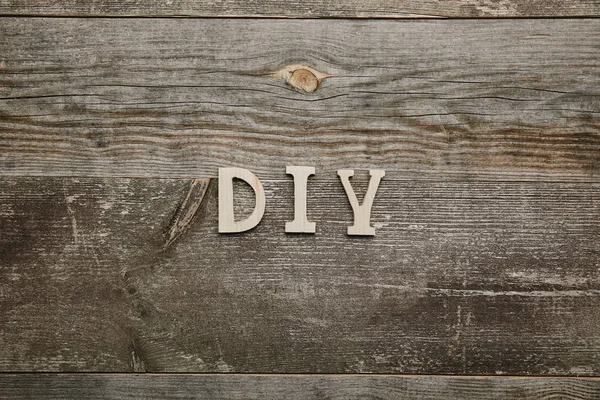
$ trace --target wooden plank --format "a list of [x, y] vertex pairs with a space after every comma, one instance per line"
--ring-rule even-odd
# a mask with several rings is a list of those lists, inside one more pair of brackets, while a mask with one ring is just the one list
[[[4, 18], [0, 27], [0, 171], [1, 175], [161, 177], [194, 178], [215, 177], [219, 166], [236, 166], [250, 169], [262, 178], [284, 179], [286, 165], [313, 165], [318, 177], [334, 175], [337, 168], [386, 169], [386, 179], [423, 179], [445, 175], [454, 179], [575, 180], [599, 181], [600, 169], [599, 20], [463, 20], [398, 22], [381, 20], [317, 20], [163, 19], [84, 19]], [[301, 63], [333, 76], [325, 79], [314, 93], [300, 93], [270, 74], [286, 65]]]
[[292, 400], [317, 399], [361, 400], [367, 398], [386, 400], [396, 399], [435, 400], [450, 399], [472, 400], [513, 399], [544, 400], [554, 399], [593, 400], [600, 398], [600, 381], [596, 379], [554, 378], [462, 377], [436, 376], [381, 376], [347, 375], [343, 376], [321, 375], [304, 376], [298, 375], [228, 375], [160, 375], [154, 374], [132, 375], [82, 374], [10, 374], [0, 376], [0, 399], [107, 399], [155, 398], [166, 399], [204, 399], [219, 400], [252, 399], [271, 400], [288, 399]]
[[93, 16], [112, 17], [127, 16], [150, 17], [170, 16], [187, 17], [239, 17], [332, 18], [438, 18], [442, 17], [459, 18], [520, 17], [567, 17], [596, 16], [600, 15], [600, 3], [596, 0], [573, 0], [566, 2], [551, 2], [540, 0], [508, 0], [504, 1], [484, 0], [446, 0], [442, 2], [434, 0], [371, 0], [367, 1], [351, 0], [340, 1], [326, 0], [312, 0], [300, 2], [288, 2], [281, 0], [263, 0], [259, 2], [249, 2], [241, 0], [232, 0], [225, 2], [178, 0], [167, 2], [152, 0], [141, 2], [126, 2], [115, 0], [65, 0], [58, 2], [27, 0], [0, 0], [0, 13], [4, 15], [73, 16]]
[[[600, 185], [595, 183], [382, 181], [374, 201], [372, 219], [377, 236], [368, 238], [347, 237], [345, 228], [352, 223], [352, 213], [341, 182], [311, 179], [308, 186], [308, 219], [316, 222], [316, 235], [284, 234], [285, 222], [293, 220], [293, 181], [265, 181], [266, 215], [254, 230], [240, 234], [218, 234], [216, 182], [177, 180], [21, 177], [0, 180], [0, 371], [102, 371], [320, 373], [390, 373], [599, 375], [600, 371], [600, 275]], [[255, 197], [243, 186], [235, 188], [237, 218], [250, 213]], [[364, 170], [352, 182], [359, 198], [368, 185]]]

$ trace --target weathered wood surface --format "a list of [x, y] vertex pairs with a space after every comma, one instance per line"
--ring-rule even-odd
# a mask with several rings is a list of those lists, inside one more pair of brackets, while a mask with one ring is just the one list
[[211, 1], [174, 0], [170, 1], [149, 0], [142, 2], [137, 1], [103, 0], [71, 0], [53, 1], [23, 0], [0, 0], [0, 15], [83, 16], [137, 16], [141, 17], [154, 16], [236, 17], [245, 16], [259, 17], [348, 18], [438, 18], [442, 17], [461, 18], [477, 17], [481, 18], [494, 17], [561, 17], [596, 16], [600, 15], [600, 2], [596, 0], [549, 1], [545, 0], [505, 0], [501, 1], [489, 0], [349, 0], [338, 1], [330, 0], [312, 0], [297, 2], [278, 0], [244, 1], [245, 0]]
[[[199, 178], [216, 176], [218, 166], [241, 166], [272, 180], [285, 178], [285, 165], [315, 165], [318, 179], [335, 175], [336, 168], [385, 169], [389, 180], [444, 175], [457, 179], [585, 180], [598, 182], [600, 175], [600, 53], [598, 46], [600, 19], [544, 20], [463, 20], [398, 22], [382, 20], [274, 20], [230, 19], [88, 19], [3, 18], [0, 27], [0, 169], [2, 175], [165, 177]], [[269, 74], [288, 64], [304, 63], [322, 72], [337, 75], [324, 80], [315, 93], [299, 93]]]
[[339, 376], [263, 375], [152, 375], [42, 374], [0, 375], [0, 399], [108, 399], [189, 399], [234, 400], [238, 399], [277, 400], [285, 399], [292, 400], [324, 399], [355, 400], [373, 399], [388, 400], [398, 399], [409, 400], [444, 400], [448, 399], [473, 400], [509, 400], [516, 399], [539, 400], [564, 399], [575, 400], [597, 400], [600, 396], [600, 381], [596, 379], [552, 378], [461, 377], [435, 376], [376, 376], [354, 375]]
[[[378, 234], [371, 238], [350, 238], [345, 233], [352, 221], [352, 212], [340, 181], [309, 180], [308, 218], [316, 223], [316, 235], [285, 235], [285, 222], [293, 220], [293, 180], [264, 182], [267, 207], [263, 221], [251, 232], [232, 235], [218, 234], [216, 181], [23, 177], [0, 180], [0, 371], [121, 371], [331, 373], [422, 373], [596, 375], [600, 373], [600, 185], [595, 183], [491, 182], [407, 182], [383, 179], [374, 202], [372, 220]], [[249, 212], [255, 196], [243, 186], [235, 188], [238, 218]], [[359, 196], [367, 184], [365, 171], [352, 183]]]

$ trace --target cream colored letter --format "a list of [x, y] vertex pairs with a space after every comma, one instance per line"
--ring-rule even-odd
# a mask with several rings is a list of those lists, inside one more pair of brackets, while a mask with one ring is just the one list
[[[220, 233], [230, 233], [246, 231], [256, 226], [262, 218], [265, 210], [266, 200], [263, 186], [255, 175], [246, 169], [240, 168], [219, 168], [218, 186], [219, 230]], [[255, 207], [253, 212], [247, 219], [237, 222], [234, 219], [233, 196], [233, 178], [238, 178], [249, 184], [255, 192]]]
[[375, 236], [375, 229], [370, 226], [370, 217], [373, 201], [380, 181], [385, 174], [385, 170], [370, 170], [369, 173], [371, 177], [367, 191], [364, 197], [363, 204], [359, 205], [358, 201], [349, 180], [354, 174], [354, 170], [337, 170], [353, 210], [354, 216], [354, 224], [348, 227], [347, 235], [366, 235]]
[[315, 174], [315, 167], [295, 166], [286, 166], [286, 173], [292, 175], [294, 179], [294, 198], [295, 203], [294, 210], [295, 210], [294, 219], [292, 222], [286, 222], [285, 227], [285, 233], [315, 233], [316, 229], [316, 223], [308, 221], [306, 213], [307, 211], [307, 185], [308, 177]]

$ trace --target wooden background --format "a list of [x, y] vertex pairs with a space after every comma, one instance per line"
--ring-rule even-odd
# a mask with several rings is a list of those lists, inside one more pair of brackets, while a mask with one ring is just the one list
[[[421, 399], [600, 398], [600, 18], [600, 1], [480, 0], [259, 1], [69, 1], [0, 0], [0, 398]], [[267, 204], [265, 216], [257, 229], [241, 234], [217, 234], [217, 169], [226, 166], [249, 168], [264, 182]], [[373, 205], [372, 222], [378, 234], [372, 238], [347, 237], [353, 213], [335, 171], [341, 168], [355, 169], [354, 189], [364, 192], [370, 167], [387, 170]], [[293, 182], [284, 172], [287, 165], [316, 166], [317, 174], [309, 180], [308, 216], [318, 225], [316, 235], [285, 235], [284, 223], [293, 219]], [[312, 94], [298, 90], [272, 74], [294, 63], [331, 75]], [[247, 186], [236, 185], [236, 213], [241, 216], [253, 207], [253, 196]]]

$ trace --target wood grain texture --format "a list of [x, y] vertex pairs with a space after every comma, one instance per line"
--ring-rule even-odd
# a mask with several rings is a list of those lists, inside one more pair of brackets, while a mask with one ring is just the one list
[[[386, 169], [386, 179], [426, 179], [428, 175], [465, 179], [600, 181], [600, 52], [598, 46], [600, 19], [546, 20], [450, 20], [444, 21], [185, 19], [86, 19], [4, 18], [0, 27], [0, 169], [2, 175], [216, 178], [218, 166], [236, 166], [250, 169], [261, 178], [285, 179], [285, 165], [308, 165], [317, 167], [316, 179], [334, 177], [337, 168]], [[288, 64], [305, 64], [331, 76], [313, 93], [301, 93], [270, 75]]]
[[508, 400], [517, 399], [540, 400], [562, 399], [569, 400], [597, 400], [600, 396], [600, 381], [594, 379], [542, 378], [457, 377], [439, 376], [367, 376], [363, 375], [331, 376], [315, 375], [311, 376], [211, 375], [164, 375], [150, 374], [142, 375], [48, 374], [27, 374], [23, 375], [0, 375], [0, 399], [91, 399], [156, 399], [267, 400], [306, 400], [310, 399], [353, 400], [373, 399], [378, 400], [441, 400], [450, 399], [473, 400]]
[[[308, 219], [316, 222], [316, 235], [285, 235], [285, 222], [293, 220], [293, 180], [264, 181], [267, 208], [262, 222], [251, 232], [229, 235], [217, 234], [217, 182], [177, 180], [20, 177], [0, 180], [0, 371], [107, 371], [301, 373], [408, 373], [596, 375], [600, 374], [600, 247], [600, 185], [594, 183], [381, 181], [373, 206], [372, 221], [378, 236], [367, 238], [348, 237], [345, 230], [352, 222], [352, 211], [339, 181], [309, 181]], [[235, 186], [237, 218], [250, 212], [255, 196], [247, 186]], [[352, 182], [357, 194], [367, 189], [366, 171]], [[178, 224], [191, 208], [198, 210], [185, 227]], [[173, 241], [173, 225], [181, 231]]]
[[19, 0], [0, 0], [0, 13], [4, 15], [79, 16], [137, 16], [141, 17], [160, 16], [229, 17], [250, 16], [254, 17], [317, 18], [321, 17], [352, 18], [433, 18], [448, 17], [452, 18], [525, 17], [561, 17], [600, 16], [600, 3], [596, 0], [549, 1], [545, 0], [447, 0], [443, 1], [429, 0], [346, 0], [342, 1], [324, 0], [311, 0], [299, 2], [292, 2], [281, 0], [265, 0], [248, 2], [243, 0], [210, 1], [175, 0], [167, 2], [156, 0], [149, 0], [142, 2], [111, 0], [71, 0], [51, 1]]

